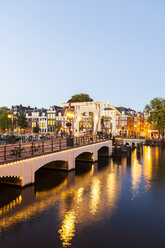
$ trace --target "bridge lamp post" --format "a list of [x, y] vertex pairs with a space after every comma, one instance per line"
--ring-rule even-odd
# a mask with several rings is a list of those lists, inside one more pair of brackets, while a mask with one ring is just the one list
[[69, 129], [69, 133], [71, 136], [71, 126], [73, 129], [73, 124], [74, 112], [70, 109], [66, 112], [66, 116], [69, 121], [70, 121], [70, 125], [68, 125]]

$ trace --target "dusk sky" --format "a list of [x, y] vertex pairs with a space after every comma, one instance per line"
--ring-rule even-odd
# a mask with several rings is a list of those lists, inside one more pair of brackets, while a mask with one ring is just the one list
[[9, 106], [19, 104], [41, 107], [48, 107], [52, 105], [60, 105], [68, 100], [73, 94], [80, 93], [87, 93], [96, 101], [108, 101], [115, 106], [123, 106], [133, 108], [136, 110], [143, 110], [144, 106], [154, 97], [165, 97], [165, 0], [66, 0], [0, 0], [0, 102], [0, 106]]

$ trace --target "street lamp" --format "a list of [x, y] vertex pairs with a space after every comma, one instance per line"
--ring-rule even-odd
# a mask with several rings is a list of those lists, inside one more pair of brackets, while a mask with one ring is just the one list
[[13, 115], [12, 114], [8, 114], [8, 118], [11, 119], [11, 135], [13, 131]]
[[66, 113], [66, 115], [67, 119], [71, 122], [69, 122], [66, 124], [69, 129], [69, 133], [71, 136], [71, 127], [73, 123], [72, 122], [72, 121], [74, 117], [74, 112], [70, 109], [72, 108], [69, 108]]
[[65, 114], [67, 118], [67, 119], [70, 121], [66, 123], [66, 125], [69, 129], [69, 137], [67, 137], [67, 146], [70, 147], [68, 146], [73, 147], [74, 145], [74, 137], [71, 137], [71, 129], [73, 122], [72, 121], [74, 117], [74, 112], [72, 111], [70, 105], [69, 108], [66, 112], [66, 114]]
[[72, 120], [74, 116], [74, 114], [71, 110], [70, 108], [66, 113], [67, 118], [70, 120]]

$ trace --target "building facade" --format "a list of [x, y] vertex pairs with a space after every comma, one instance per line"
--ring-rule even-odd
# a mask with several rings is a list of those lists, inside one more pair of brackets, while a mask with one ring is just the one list
[[143, 112], [136, 112], [136, 111], [129, 108], [121, 107], [117, 107], [121, 114], [121, 116], [116, 117], [116, 134], [123, 137], [128, 137], [133, 138], [139, 136], [147, 137], [149, 136], [149, 132], [150, 126], [146, 119]]
[[[66, 132], [67, 126], [66, 128], [67, 119], [65, 115], [65, 110], [61, 107], [54, 105], [52, 106], [50, 106], [49, 110], [47, 112], [47, 127], [48, 125], [47, 131], [48, 133], [53, 134], [57, 133], [59, 131], [63, 130], [63, 132]], [[62, 126], [61, 127], [61, 128], [58, 127]]]

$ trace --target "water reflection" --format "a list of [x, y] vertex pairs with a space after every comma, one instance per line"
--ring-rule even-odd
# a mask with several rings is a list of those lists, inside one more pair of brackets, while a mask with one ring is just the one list
[[18, 195], [20, 196], [18, 197], [14, 200], [10, 202], [6, 205], [5, 205], [1, 208], [0, 209], [0, 216], [13, 209], [16, 205], [21, 204], [22, 200], [22, 195]]
[[76, 195], [76, 199], [78, 203], [81, 203], [83, 199], [83, 197], [84, 187], [81, 187], [77, 190]]
[[146, 149], [144, 151], [143, 166], [144, 166], [143, 171], [145, 182], [145, 188], [146, 190], [150, 190], [151, 186], [152, 172], [152, 166], [153, 166], [152, 162], [152, 158], [151, 149], [150, 147], [146, 147]]
[[90, 212], [93, 216], [96, 213], [100, 199], [101, 189], [100, 190], [101, 185], [100, 180], [98, 178], [94, 177], [92, 180], [91, 191], [91, 201], [90, 208]]
[[[76, 233], [76, 224], [82, 227], [91, 225], [105, 218], [109, 218], [113, 212], [117, 207], [117, 200], [119, 199], [121, 190], [122, 171], [122, 167], [112, 163], [110, 167], [106, 167], [97, 173], [97, 167], [94, 175], [90, 172], [85, 176], [81, 176], [76, 177], [76, 184], [75, 184], [72, 192], [74, 192], [74, 197], [72, 197], [72, 202], [68, 205], [64, 200], [60, 202], [59, 207], [61, 209], [60, 213], [61, 217], [65, 216], [62, 222], [62, 224], [59, 230], [61, 239], [64, 246], [70, 245], [72, 239]], [[68, 232], [66, 227], [69, 222], [71, 229], [71, 234], [69, 239]], [[66, 195], [64, 196], [67, 197], [68, 191], [65, 191]], [[78, 186], [83, 185], [83, 188]], [[123, 167], [123, 168], [125, 172], [125, 168]], [[73, 188], [71, 186], [70, 190]], [[93, 171], [93, 167], [91, 170]], [[111, 161], [108, 162], [111, 163]]]
[[[50, 189], [41, 190], [40, 186], [38, 192], [37, 188], [33, 189], [34, 194], [32, 195], [27, 193], [22, 200], [22, 195], [19, 196], [19, 207], [12, 211], [12, 206], [10, 209], [7, 205], [2, 208], [10, 210], [8, 214], [4, 211], [0, 211], [3, 213], [1, 217], [0, 228], [7, 228], [13, 225], [33, 217], [43, 212], [57, 203], [59, 210], [59, 217], [61, 220], [61, 226], [59, 230], [60, 238], [64, 247], [70, 245], [72, 239], [75, 234], [76, 230], [75, 224], [76, 222], [82, 225], [86, 225], [94, 221], [98, 221], [106, 215], [110, 213], [112, 207], [118, 198], [119, 196], [121, 181], [121, 173], [117, 172], [121, 169], [116, 165], [112, 164], [112, 167], [109, 166], [99, 172], [99, 173], [94, 169], [94, 165], [91, 165], [91, 169], [84, 174], [81, 173], [75, 177], [70, 184], [70, 177], [73, 177], [74, 172], [69, 173], [67, 177], [62, 182]], [[29, 198], [29, 194], [31, 196], [31, 200], [27, 202], [25, 198]], [[13, 202], [9, 206], [17, 205]]]
[[[117, 210], [120, 203], [124, 182], [129, 182], [129, 193], [131, 189], [131, 199], [133, 200], [147, 190], [149, 191], [153, 185], [153, 174], [158, 172], [160, 155], [162, 156], [159, 149], [152, 149], [149, 147], [145, 147], [143, 155], [136, 154], [136, 150], [133, 151], [131, 159], [131, 164], [128, 164], [127, 158], [123, 157], [120, 162], [116, 162], [110, 159], [98, 164], [88, 165], [85, 166], [85, 174], [82, 168], [79, 167], [79, 171], [66, 173], [56, 171], [42, 172], [38, 178], [37, 184], [21, 190], [17, 196], [6, 204], [2, 205], [0, 209], [0, 231], [32, 218], [35, 221], [36, 216], [43, 213], [50, 214], [50, 209], [55, 207], [55, 211], [58, 215], [58, 218], [54, 220], [57, 227], [57, 233], [62, 246], [65, 247], [72, 246], [72, 240], [81, 229], [89, 227], [112, 217]], [[46, 181], [45, 175], [48, 177]]]
[[133, 151], [132, 154], [132, 164], [131, 168], [132, 178], [132, 199], [139, 194], [140, 184], [141, 180], [142, 168], [141, 164], [139, 164], [138, 160], [136, 158], [136, 151]]
[[132, 154], [132, 158], [131, 159], [132, 163], [131, 164], [132, 184], [132, 199], [137, 196], [142, 192], [149, 191], [150, 191], [152, 186], [153, 186], [153, 176], [154, 178], [158, 170], [160, 170], [159, 165], [160, 167], [160, 153], [161, 149], [158, 147], [152, 147], [152, 148], [148, 146], [149, 147], [144, 147], [144, 149], [143, 154], [136, 154], [135, 150]]
[[[107, 186], [107, 205], [112, 207], [114, 207], [117, 200], [118, 199], [121, 188], [121, 167], [116, 166], [118, 165], [112, 164], [111, 170], [112, 170], [107, 176], [107, 182], [106, 180]], [[119, 172], [119, 175], [116, 173]]]
[[76, 215], [75, 211], [68, 211], [65, 215], [63, 222], [62, 220], [62, 225], [60, 231], [59, 229], [60, 237], [60, 238], [62, 242], [63, 247], [65, 247], [71, 245], [71, 241], [73, 237], [75, 234], [75, 229]]

